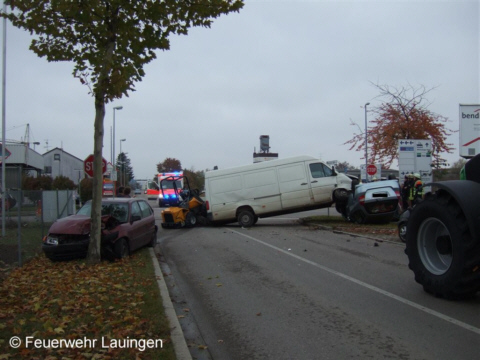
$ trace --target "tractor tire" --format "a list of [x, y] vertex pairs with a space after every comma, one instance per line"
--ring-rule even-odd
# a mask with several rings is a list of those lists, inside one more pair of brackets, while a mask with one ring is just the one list
[[255, 215], [249, 210], [244, 210], [240, 212], [237, 217], [237, 220], [241, 227], [248, 228], [252, 226], [255, 222]]
[[121, 238], [116, 241], [114, 245], [114, 251], [115, 255], [118, 259], [122, 259], [128, 256], [129, 255], [129, 251], [128, 244], [125, 238]]
[[195, 215], [193, 212], [189, 211], [186, 215], [185, 220], [185, 225], [187, 228], [191, 228], [195, 226], [197, 222], [197, 220]]
[[414, 207], [410, 215], [406, 237], [406, 247], [405, 251], [409, 260], [409, 267], [414, 273], [416, 282], [422, 285], [425, 291], [439, 297], [450, 299], [463, 299], [472, 297], [480, 288], [480, 240], [472, 237], [464, 213], [452, 196], [447, 193], [442, 193], [438, 195], [432, 195]]

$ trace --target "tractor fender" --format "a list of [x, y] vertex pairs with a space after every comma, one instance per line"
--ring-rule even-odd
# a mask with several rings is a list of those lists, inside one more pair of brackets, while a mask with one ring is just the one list
[[463, 212], [467, 220], [469, 228], [473, 238], [478, 239], [480, 235], [480, 183], [468, 180], [452, 180], [450, 181], [436, 182], [427, 184], [427, 185], [438, 188], [437, 192], [446, 192], [454, 198]]

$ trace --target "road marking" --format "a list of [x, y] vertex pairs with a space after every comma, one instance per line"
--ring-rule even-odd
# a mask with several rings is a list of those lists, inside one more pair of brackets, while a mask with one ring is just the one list
[[480, 328], [475, 327], [464, 322], [460, 321], [416, 303], [374, 286], [337, 271], [324, 266], [283, 249], [282, 249], [250, 236], [229, 228], [230, 231], [278, 251], [295, 258], [303, 262], [335, 275], [376, 292], [393, 299], [443, 320], [480, 335]]

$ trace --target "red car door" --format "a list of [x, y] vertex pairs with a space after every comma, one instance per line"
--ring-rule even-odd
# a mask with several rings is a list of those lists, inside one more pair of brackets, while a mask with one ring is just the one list
[[137, 201], [131, 203], [131, 209], [129, 222], [130, 224], [129, 238], [130, 236], [130, 250], [132, 251], [141, 247], [145, 245], [144, 240], [145, 236], [144, 234], [145, 230], [142, 221], [142, 213], [139, 205]]

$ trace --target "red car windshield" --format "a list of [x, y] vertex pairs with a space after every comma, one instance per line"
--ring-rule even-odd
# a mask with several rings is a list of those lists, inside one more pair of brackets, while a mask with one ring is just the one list
[[[128, 222], [128, 203], [102, 203], [102, 216], [106, 215], [110, 215], [116, 218], [120, 222]], [[87, 202], [76, 214], [79, 215], [91, 216], [91, 202]]]

